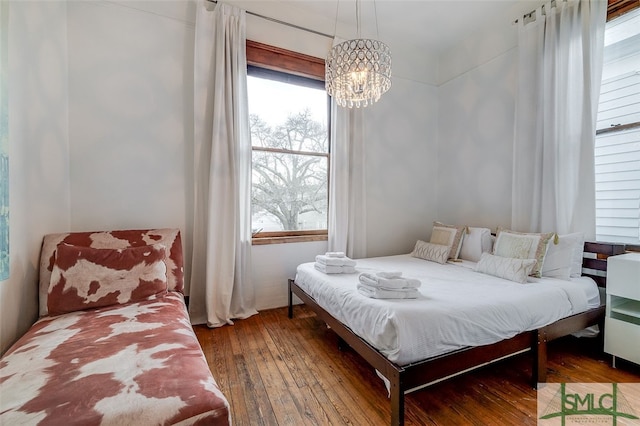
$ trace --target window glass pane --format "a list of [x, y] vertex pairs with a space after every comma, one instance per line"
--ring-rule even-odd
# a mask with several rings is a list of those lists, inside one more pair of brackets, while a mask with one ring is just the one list
[[605, 34], [604, 61], [602, 83], [599, 104], [597, 129], [603, 129], [618, 125], [622, 125], [640, 121], [640, 7], [607, 23]]
[[252, 232], [294, 231], [301, 230], [327, 230], [328, 189], [328, 99], [325, 90], [260, 77], [248, 76], [248, 89], [251, 137], [253, 148], [252, 199]]
[[317, 156], [253, 151], [252, 201], [252, 228], [254, 232], [309, 230], [327, 229], [327, 182], [328, 160], [327, 156]]
[[315, 152], [328, 152], [327, 113], [327, 96], [325, 90], [301, 86], [263, 78], [248, 76], [249, 110], [251, 118], [251, 130], [252, 146], [259, 147], [279, 148]]
[[[640, 243], [640, 127], [632, 127], [627, 129], [601, 133], [596, 136], [595, 155], [596, 190], [596, 238], [601, 241], [621, 242], [635, 244]], [[605, 43], [603, 75], [599, 105], [597, 129], [603, 129], [640, 122], [640, 8], [608, 22], [605, 32]]]

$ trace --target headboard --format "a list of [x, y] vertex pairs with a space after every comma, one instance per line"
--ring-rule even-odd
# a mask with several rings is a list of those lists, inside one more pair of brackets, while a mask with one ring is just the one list
[[608, 257], [625, 253], [625, 244], [620, 243], [588, 242], [584, 242], [583, 271], [582, 275], [590, 277], [597, 283], [599, 287], [606, 287], [606, 282], [607, 260]]

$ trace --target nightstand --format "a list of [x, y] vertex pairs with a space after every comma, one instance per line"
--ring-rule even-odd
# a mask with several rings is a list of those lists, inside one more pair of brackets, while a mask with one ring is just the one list
[[629, 253], [621, 255], [608, 257], [607, 276], [607, 301], [604, 336], [605, 344], [604, 348], [605, 352], [613, 355], [613, 365], [614, 369], [616, 356], [640, 365], [640, 253]]

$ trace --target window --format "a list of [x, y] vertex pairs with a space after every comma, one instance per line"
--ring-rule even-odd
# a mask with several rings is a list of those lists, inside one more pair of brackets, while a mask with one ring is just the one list
[[603, 76], [598, 112], [595, 150], [596, 184], [596, 236], [598, 240], [636, 244], [640, 241], [640, 8], [635, 9], [610, 21], [606, 25]]
[[[329, 105], [323, 82], [315, 74], [311, 79], [302, 72], [295, 72], [277, 64], [284, 57], [297, 54], [280, 50], [261, 57], [260, 61], [251, 61], [250, 47], [248, 42], [247, 58], [249, 63], [247, 84], [252, 148], [252, 228], [255, 244], [317, 240], [327, 240], [329, 148]], [[266, 51], [264, 45], [259, 45], [261, 52]]]

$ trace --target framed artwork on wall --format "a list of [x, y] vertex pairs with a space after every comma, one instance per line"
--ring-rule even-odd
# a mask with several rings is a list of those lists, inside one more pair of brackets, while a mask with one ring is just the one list
[[0, 4], [0, 280], [6, 280], [9, 276], [9, 186], [8, 125], [8, 11], [9, 3], [2, 1]]

